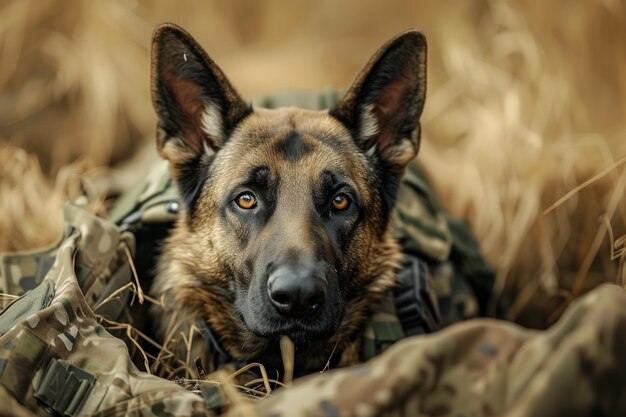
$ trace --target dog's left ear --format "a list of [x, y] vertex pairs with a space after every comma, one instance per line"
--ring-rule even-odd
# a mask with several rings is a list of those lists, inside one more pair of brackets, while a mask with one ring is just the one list
[[351, 130], [359, 147], [365, 151], [374, 151], [387, 167], [400, 172], [416, 155], [419, 148], [420, 127], [419, 120], [423, 108], [426, 91], [426, 66], [427, 46], [425, 36], [417, 30], [409, 30], [393, 38], [377, 51], [357, 77], [345, 96], [329, 114], [338, 119]]
[[158, 145], [161, 155], [175, 165], [183, 165], [205, 153], [211, 153], [220, 149], [231, 131], [239, 121], [251, 112], [251, 108], [243, 100], [220, 69], [193, 38], [183, 29], [173, 24], [167, 23], [159, 26], [154, 32], [152, 42], [152, 99], [158, 118], [159, 132]]

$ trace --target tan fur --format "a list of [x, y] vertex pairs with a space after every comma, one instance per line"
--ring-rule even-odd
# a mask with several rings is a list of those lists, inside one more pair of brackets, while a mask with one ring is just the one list
[[[190, 327], [200, 318], [204, 318], [229, 354], [237, 360], [248, 360], [256, 356], [266, 348], [267, 342], [249, 332], [234, 310], [227, 288], [230, 280], [225, 267], [241, 255], [234, 246], [224, 240], [222, 226], [215, 221], [214, 208], [207, 199], [199, 203], [200, 213], [196, 215], [197, 221], [192, 230], [185, 215], [181, 216], [171, 235], [166, 241], [159, 264], [158, 276], [152, 293], [165, 295], [166, 304], [173, 310], [162, 315], [161, 330], [164, 334], [169, 324], [167, 319], [175, 309], [179, 321]], [[354, 262], [362, 266], [360, 276], [354, 277], [353, 287], [367, 289], [364, 293], [350, 301], [346, 308], [346, 314], [339, 331], [332, 339], [316, 342], [315, 357], [298, 358], [304, 366], [322, 369], [335, 345], [343, 365], [357, 363], [360, 346], [357, 335], [362, 329], [369, 313], [369, 307], [394, 285], [395, 273], [402, 252], [388, 230], [380, 239], [374, 233], [375, 228], [365, 224], [354, 257]], [[275, 138], [282, 138], [282, 131], [295, 125], [302, 133], [311, 130], [342, 135], [347, 143], [351, 140], [344, 127], [328, 117], [327, 112], [314, 112], [292, 108], [272, 111], [260, 109], [242, 124], [235, 136], [255, 137], [253, 132], [275, 130]], [[266, 161], [276, 164], [288, 164], [270, 153], [273, 138], [263, 138], [265, 146], [250, 146], [249, 141], [239, 143], [235, 138], [220, 151], [221, 159], [215, 161], [215, 169], [224, 171], [220, 183], [227, 184], [243, 173], [251, 164]], [[334, 162], [342, 164], [360, 188], [366, 201], [372, 197], [364, 182], [367, 173], [360, 155], [356, 152], [349, 158], [342, 158], [321, 146], [318, 151], [292, 167], [294, 175], [302, 175], [302, 171], [314, 172]], [[203, 287], [207, 278], [212, 284], [210, 292]], [[302, 240], [308, 237], [294, 224], [294, 233], [300, 230]], [[231, 163], [235, 158], [238, 162], [237, 167]], [[204, 245], [205, 241], [212, 242], [211, 246]]]

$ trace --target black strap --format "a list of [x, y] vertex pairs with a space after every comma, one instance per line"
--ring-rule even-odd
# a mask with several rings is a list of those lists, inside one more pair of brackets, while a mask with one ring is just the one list
[[394, 290], [394, 296], [397, 315], [407, 336], [429, 333], [439, 329], [440, 323], [440, 317], [436, 300], [429, 283], [429, 273], [428, 264], [424, 261], [412, 255], [406, 255], [402, 262], [403, 268], [398, 275], [397, 281], [398, 285]]
[[198, 325], [202, 332], [204, 336], [204, 343], [208, 351], [212, 354], [213, 364], [213, 369], [218, 369], [222, 365], [229, 363], [234, 362], [234, 359], [227, 353], [223, 350], [214, 334], [208, 325], [205, 320], [198, 320]]

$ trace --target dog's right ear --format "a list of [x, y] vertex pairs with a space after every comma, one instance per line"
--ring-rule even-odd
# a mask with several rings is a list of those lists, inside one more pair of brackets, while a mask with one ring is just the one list
[[152, 99], [158, 119], [157, 143], [160, 155], [169, 161], [172, 175], [178, 184], [181, 196], [190, 212], [192, 210], [202, 184], [202, 180], [212, 154], [220, 149], [236, 125], [252, 111], [251, 107], [245, 103], [227, 79], [221, 70], [191, 36], [181, 28], [172, 24], [161, 24], [154, 32], [152, 42], [152, 69], [151, 73]]
[[413, 29], [402, 33], [389, 41], [378, 50], [358, 75], [344, 97], [330, 113], [352, 131], [357, 144], [362, 150], [376, 155], [388, 169], [400, 174], [406, 165], [415, 157], [419, 148], [420, 134], [419, 119], [423, 109], [426, 91], [426, 61], [427, 47], [425, 35]]

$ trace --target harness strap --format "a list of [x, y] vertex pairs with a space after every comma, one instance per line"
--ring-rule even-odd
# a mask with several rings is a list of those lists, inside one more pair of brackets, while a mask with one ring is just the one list
[[[211, 355], [213, 362], [213, 369], [218, 369], [222, 366], [229, 363], [236, 363], [236, 361], [222, 348], [217, 339], [208, 325], [205, 320], [198, 320], [197, 324], [204, 336], [204, 343]], [[240, 368], [246, 365], [245, 363], [237, 363], [239, 369]]]
[[120, 198], [110, 212], [110, 220], [124, 228], [135, 229], [143, 223], [170, 223], [176, 220], [180, 207], [178, 192], [169, 175], [167, 161], [160, 161], [148, 174], [146, 180], [131, 189]]
[[397, 286], [394, 290], [394, 297], [397, 315], [407, 336], [411, 336], [421, 334], [433, 332], [439, 328], [441, 320], [436, 296], [429, 282], [429, 269], [426, 262], [414, 256], [407, 255], [402, 262], [404, 267], [399, 273], [397, 277]]
[[397, 341], [409, 336], [433, 332], [440, 327], [440, 317], [437, 300], [430, 284], [430, 276], [428, 264], [419, 258], [411, 255], [406, 255], [402, 262], [403, 269], [397, 274], [397, 286], [384, 297], [374, 308], [374, 312], [367, 325], [363, 334], [362, 355], [362, 360], [368, 360], [380, 354]]

